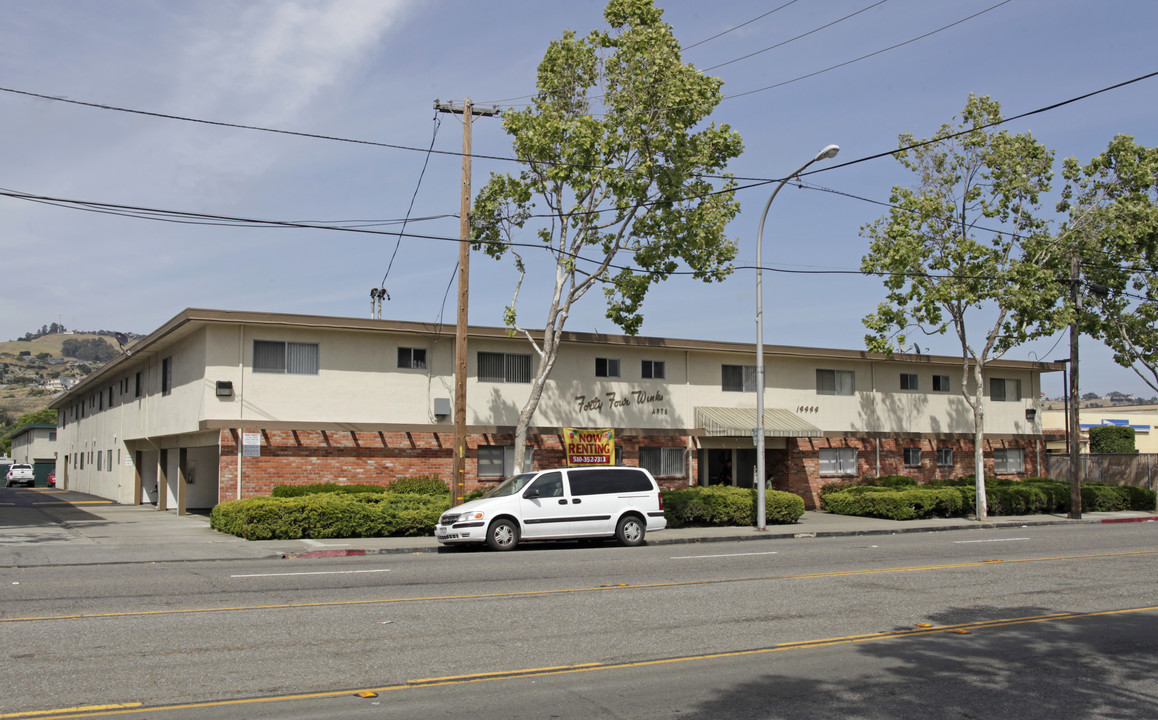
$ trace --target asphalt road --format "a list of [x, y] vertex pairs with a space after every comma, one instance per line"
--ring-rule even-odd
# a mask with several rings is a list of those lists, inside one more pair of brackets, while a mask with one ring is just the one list
[[641, 547], [532, 546], [506, 554], [471, 552], [280, 561], [262, 560], [0, 569], [0, 645], [5, 663], [0, 720], [18, 717], [281, 718], [366, 717], [584, 718], [977, 717], [1044, 718], [1155, 717], [1158, 638], [1158, 524], [1132, 523], [798, 540], [793, 542]]

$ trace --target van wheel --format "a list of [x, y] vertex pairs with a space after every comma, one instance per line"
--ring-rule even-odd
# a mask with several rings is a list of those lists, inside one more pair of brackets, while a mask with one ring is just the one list
[[625, 516], [619, 520], [616, 529], [616, 538], [623, 546], [637, 546], [643, 543], [645, 534], [646, 528], [642, 520], [635, 516]]
[[505, 551], [515, 548], [519, 540], [519, 531], [517, 526], [511, 521], [507, 519], [498, 519], [491, 523], [488, 529], [486, 543], [493, 550]]

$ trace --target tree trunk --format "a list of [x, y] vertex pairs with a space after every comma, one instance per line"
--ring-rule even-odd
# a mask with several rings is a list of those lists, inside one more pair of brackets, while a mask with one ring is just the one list
[[983, 367], [981, 363], [974, 363], [975, 394], [973, 407], [975, 428], [974, 437], [975, 482], [976, 498], [975, 506], [976, 510], [976, 519], [980, 522], [987, 520], [987, 499], [985, 489], [984, 464], [984, 398]]

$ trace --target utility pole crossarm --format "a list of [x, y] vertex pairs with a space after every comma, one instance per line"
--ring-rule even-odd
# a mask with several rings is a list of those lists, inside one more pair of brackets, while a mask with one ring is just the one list
[[[465, 104], [458, 104], [451, 102], [442, 102], [437, 99], [434, 102], [434, 109], [441, 112], [463, 115], [466, 113]], [[471, 104], [471, 114], [475, 116], [497, 116], [501, 114], [501, 110], [496, 106], [487, 107], [475, 106]]]

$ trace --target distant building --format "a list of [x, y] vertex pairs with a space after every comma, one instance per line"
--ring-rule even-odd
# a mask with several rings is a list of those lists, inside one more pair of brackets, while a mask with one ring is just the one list
[[[57, 483], [126, 503], [155, 503], [160, 508], [205, 508], [232, 499], [268, 494], [279, 483], [388, 483], [402, 477], [433, 474], [449, 482], [453, 451], [454, 327], [427, 323], [188, 309], [52, 401], [59, 414], [61, 448]], [[563, 428], [614, 429], [617, 462], [649, 468], [666, 488], [723, 482], [754, 487], [755, 351], [754, 344], [567, 332], [531, 428], [525, 453], [537, 469], [564, 463]], [[961, 358], [766, 345], [766, 460], [771, 487], [799, 494], [814, 508], [823, 483], [856, 477], [904, 474], [924, 480], [958, 477], [974, 473], [972, 413], [961, 394], [963, 379]], [[511, 472], [515, 455], [513, 431], [537, 360], [525, 339], [509, 337], [505, 328], [475, 326], [468, 329], [466, 490], [491, 486]], [[985, 473], [1017, 478], [1041, 474], [1046, 450], [1038, 412], [1042, 372], [1061, 371], [1057, 364], [1003, 360], [990, 363], [986, 372]]]
[[[1128, 405], [1111, 407], [1082, 407], [1078, 415], [1080, 452], [1088, 452], [1088, 432], [1091, 427], [1106, 425], [1131, 426], [1135, 431], [1135, 447], [1139, 453], [1158, 453], [1158, 405]], [[1065, 439], [1067, 424], [1066, 410], [1051, 409], [1043, 411], [1042, 423], [1043, 431], [1047, 437], [1047, 450], [1052, 453], [1065, 452]]]
[[57, 426], [46, 424], [31, 424], [19, 427], [8, 434], [4, 439], [11, 439], [12, 443], [10, 455], [12, 463], [24, 463], [33, 465], [37, 486], [46, 486], [49, 473], [55, 468], [57, 462], [58, 430]]

